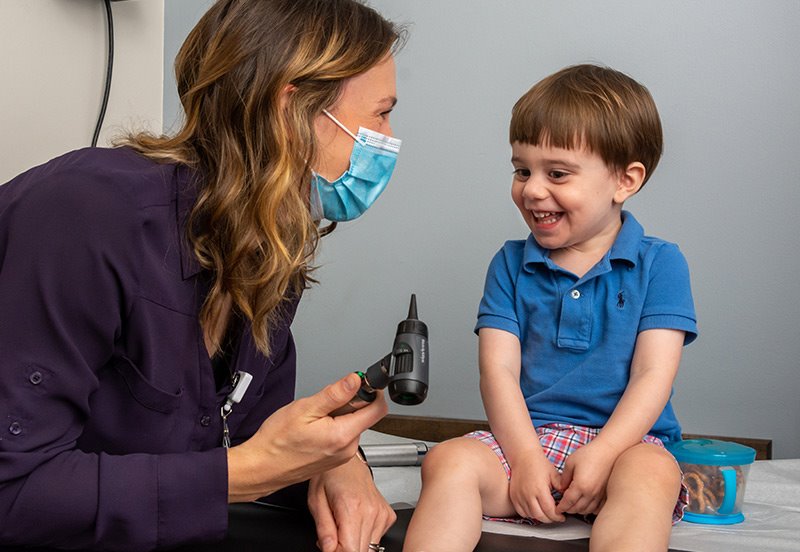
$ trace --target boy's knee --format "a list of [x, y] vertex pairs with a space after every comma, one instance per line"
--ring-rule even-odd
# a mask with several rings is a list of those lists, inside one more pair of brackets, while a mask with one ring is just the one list
[[431, 448], [425, 456], [422, 466], [422, 475], [423, 479], [437, 473], [444, 472], [452, 474], [462, 473], [473, 469], [474, 461], [474, 453], [471, 452], [472, 444], [467, 438], [456, 438], [438, 444]]
[[641, 444], [633, 447], [621, 455], [615, 464], [614, 471], [637, 482], [638, 486], [644, 484], [661, 488], [670, 493], [674, 490], [676, 494], [680, 488], [681, 480], [681, 473], [677, 463], [672, 455], [663, 448], [650, 444]]

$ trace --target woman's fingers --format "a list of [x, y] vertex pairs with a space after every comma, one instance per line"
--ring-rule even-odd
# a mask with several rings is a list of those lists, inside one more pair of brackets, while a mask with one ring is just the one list
[[332, 537], [340, 550], [366, 551], [370, 543], [379, 543], [382, 536], [395, 520], [397, 516], [375, 487], [368, 471], [360, 462], [354, 460], [346, 464], [312, 479], [309, 489], [309, 506], [317, 522], [318, 540], [324, 552], [328, 552], [327, 545]]
[[338, 542], [337, 526], [334, 518], [324, 493], [315, 492], [312, 497], [310, 488], [309, 503], [309, 509], [315, 522], [317, 534], [317, 546], [323, 552], [335, 552]]
[[351, 401], [361, 383], [357, 374], [350, 374], [340, 380], [329, 385], [314, 395], [294, 401], [273, 413], [249, 440], [229, 450], [229, 494], [232, 500], [239, 501], [265, 495], [287, 485], [308, 479], [317, 474], [345, 463], [355, 455], [360, 435], [384, 416], [388, 409], [382, 393], [370, 404], [354, 412], [333, 418], [328, 413]]
[[351, 373], [338, 381], [330, 384], [317, 393], [301, 401], [306, 404], [307, 411], [309, 415], [319, 418], [327, 416], [333, 411], [347, 404], [355, 395], [360, 385], [360, 379], [357, 374]]

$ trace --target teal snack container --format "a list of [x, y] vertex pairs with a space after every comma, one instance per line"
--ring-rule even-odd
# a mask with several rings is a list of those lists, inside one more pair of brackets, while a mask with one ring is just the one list
[[749, 468], [755, 459], [756, 452], [753, 448], [732, 442], [710, 439], [693, 439], [674, 442], [667, 445], [668, 450], [674, 455], [682, 470], [684, 483], [689, 490], [690, 499], [684, 514], [684, 520], [695, 523], [723, 525], [741, 523], [744, 519], [742, 508]]

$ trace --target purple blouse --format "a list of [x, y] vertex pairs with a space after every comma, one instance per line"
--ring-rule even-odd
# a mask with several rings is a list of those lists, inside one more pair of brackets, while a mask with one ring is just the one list
[[[110, 550], [144, 550], [224, 537], [227, 527], [227, 472], [220, 409], [230, 385], [218, 389], [197, 317], [207, 291], [208, 275], [202, 271], [184, 237], [186, 218], [197, 197], [192, 171], [181, 165], [155, 163], [127, 148], [78, 150], [31, 169], [0, 187], [0, 545], [22, 544]], [[235, 444], [251, 436], [267, 416], [294, 398], [296, 352], [289, 327], [298, 302], [288, 301], [283, 323], [272, 334], [273, 355], [268, 360], [256, 350], [247, 326], [240, 334], [231, 367], [255, 376], [245, 396], [227, 420]]]

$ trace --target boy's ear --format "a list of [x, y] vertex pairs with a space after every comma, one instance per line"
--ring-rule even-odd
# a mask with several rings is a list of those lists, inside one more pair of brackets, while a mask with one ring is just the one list
[[620, 204], [638, 192], [642, 186], [646, 175], [646, 169], [642, 163], [637, 161], [629, 164], [624, 170], [619, 173], [617, 190], [614, 196], [614, 202]]

